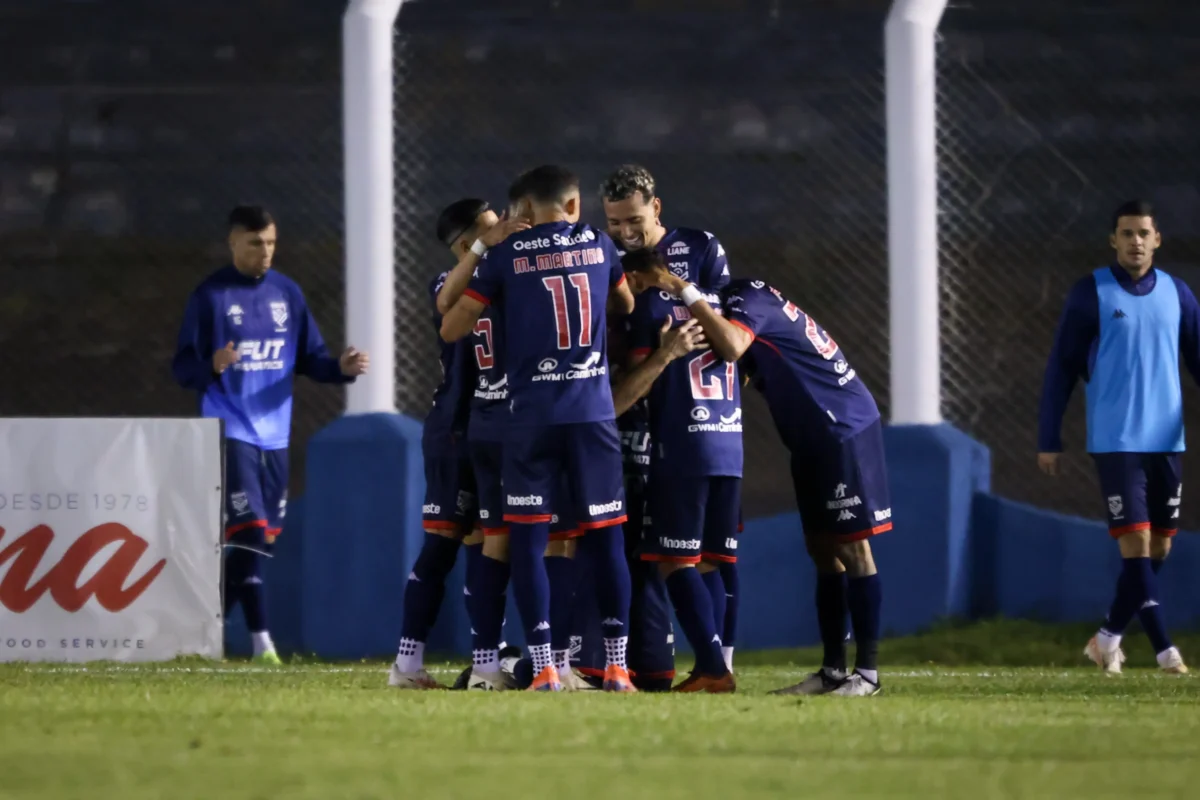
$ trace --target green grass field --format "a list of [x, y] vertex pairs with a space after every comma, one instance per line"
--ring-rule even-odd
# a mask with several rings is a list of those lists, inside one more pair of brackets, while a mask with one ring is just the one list
[[[194, 661], [142, 666], [0, 665], [0, 798], [411, 798], [456, 797], [650, 798], [843, 797], [869, 798], [1200, 797], [1200, 680], [1157, 675], [1144, 637], [1131, 637], [1126, 675], [1112, 679], [1084, 665], [1080, 653], [1088, 628], [1048, 628], [1026, 623], [988, 623], [887, 642], [883, 649], [885, 692], [874, 698], [778, 698], [765, 691], [793, 682], [815, 662], [813, 650], [739, 654], [737, 696], [467, 694], [463, 692], [406, 693], [387, 689], [385, 663], [338, 665], [298, 662], [278, 670]], [[1200, 637], [1178, 640], [1185, 656], [1200, 653]], [[449, 683], [459, 665], [443, 664], [438, 674]]]

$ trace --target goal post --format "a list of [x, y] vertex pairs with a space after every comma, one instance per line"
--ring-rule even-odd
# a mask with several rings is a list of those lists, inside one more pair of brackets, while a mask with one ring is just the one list
[[895, 0], [885, 23], [885, 87], [887, 158], [890, 376], [892, 424], [931, 425], [942, 422], [938, 298], [938, 173], [936, 95], [936, 33], [948, 0]]

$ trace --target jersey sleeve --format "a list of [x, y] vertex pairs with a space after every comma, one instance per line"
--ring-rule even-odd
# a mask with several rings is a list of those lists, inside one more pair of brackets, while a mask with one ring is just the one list
[[707, 289], [721, 289], [731, 282], [731, 274], [724, 248], [715, 236], [711, 236], [707, 241], [705, 252], [699, 268], [700, 286]]
[[742, 287], [723, 294], [723, 314], [729, 322], [756, 337], [762, 333], [769, 319], [770, 312], [778, 310], [764, 303], [759, 292]]
[[447, 277], [447, 273], [443, 272], [436, 277], [431, 283], [429, 287], [429, 296], [431, 309], [436, 319], [440, 322], [441, 315], [437, 307], [437, 297], [445, 283]]
[[316, 322], [301, 292], [297, 289], [292, 302], [302, 322], [298, 337], [298, 351], [295, 366], [295, 373], [306, 376], [315, 381], [322, 383], [344, 383], [353, 382], [354, 378], [345, 376], [341, 370], [339, 360], [330, 355]]
[[605, 234], [601, 234], [605, 255], [611, 265], [609, 284], [610, 288], [618, 286], [626, 280], [621, 260], [622, 256], [622, 252], [618, 250], [614, 242]]
[[1200, 384], [1200, 305], [1188, 284], [1179, 278], [1172, 276], [1175, 282], [1179, 298], [1181, 315], [1180, 328], [1180, 349], [1182, 359], [1196, 382]]
[[213, 351], [219, 347], [213, 341], [212, 317], [208, 297], [198, 288], [188, 299], [177, 340], [177, 348], [171, 364], [173, 377], [181, 387], [202, 392], [217, 379], [212, 366]]
[[499, 272], [499, 259], [495, 258], [496, 248], [484, 254], [473, 275], [464, 294], [488, 307], [502, 295], [502, 278]]
[[653, 319], [653, 308], [648, 295], [644, 294], [639, 297], [632, 312], [628, 318], [628, 326], [627, 337], [629, 356], [640, 357], [648, 355], [658, 345], [657, 334], [661, 321], [656, 325]]
[[1077, 381], [1087, 376], [1091, 347], [1099, 333], [1099, 303], [1094, 277], [1088, 276], [1077, 283], [1068, 295], [1046, 366], [1039, 409], [1038, 452], [1061, 452], [1063, 448], [1061, 437], [1062, 419]]

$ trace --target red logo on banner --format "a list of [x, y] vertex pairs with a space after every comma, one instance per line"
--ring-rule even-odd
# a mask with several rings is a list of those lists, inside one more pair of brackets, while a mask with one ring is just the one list
[[[166, 565], [166, 558], [159, 561], [127, 587], [132, 571], [149, 546], [148, 542], [119, 523], [107, 523], [93, 527], [73, 542], [57, 563], [36, 583], [31, 582], [55, 536], [50, 526], [38, 525], [0, 550], [0, 568], [11, 561], [11, 565], [0, 581], [0, 604], [12, 612], [21, 613], [33, 606], [47, 591], [59, 606], [69, 612], [77, 612], [93, 595], [101, 606], [111, 612], [122, 611], [146, 591]], [[79, 585], [81, 575], [98, 552], [118, 541], [120, 546], [83, 585]], [[0, 544], [6, 531], [0, 527]]]

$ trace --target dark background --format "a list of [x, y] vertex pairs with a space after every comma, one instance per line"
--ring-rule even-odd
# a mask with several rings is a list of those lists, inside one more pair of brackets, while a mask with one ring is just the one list
[[[413, 0], [403, 8], [397, 34], [397, 405], [405, 414], [424, 415], [438, 373], [424, 287], [449, 261], [431, 234], [437, 209], [465, 193], [500, 201], [512, 175], [539, 162], [562, 161], [584, 175], [587, 217], [600, 221], [594, 186], [623, 160], [643, 162], [658, 177], [667, 223], [705, 228], [723, 240], [734, 274], [766, 278], [824, 323], [888, 412], [886, 208], [882, 25], [888, 3], [743, 0]], [[211, 0], [207, 2], [0, 0], [0, 413], [7, 415], [167, 415], [192, 413], [194, 398], [173, 385], [168, 369], [182, 307], [192, 286], [224, 260], [223, 217], [236, 202], [262, 202], [281, 219], [278, 267], [300, 282], [332, 348], [343, 346], [342, 161], [339, 0]], [[1084, 417], [1078, 397], [1069, 414], [1067, 474], [1054, 482], [1035, 472], [1036, 416], [1043, 364], [1064, 294], [1074, 280], [1107, 260], [1108, 214], [1121, 200], [1141, 195], [1159, 203], [1166, 244], [1160, 263], [1191, 282], [1200, 247], [1196, 81], [1200, 68], [1200, 12], [1177, 3], [986, 0], [948, 9], [939, 43], [943, 408], [946, 418], [992, 447], [995, 488], [1004, 495], [1066, 512], [1098, 516], [1102, 508], [1082, 446]], [[747, 400], [747, 513], [766, 514], [792, 505], [781, 452], [761, 401]], [[293, 491], [302, 489], [302, 443], [342, 409], [342, 391], [300, 382], [296, 407]], [[1199, 422], [1196, 390], [1186, 390], [1189, 427]], [[1200, 511], [1185, 503], [1182, 523], [1196, 528]]]

